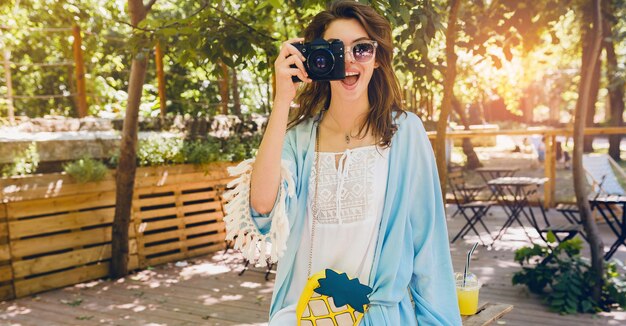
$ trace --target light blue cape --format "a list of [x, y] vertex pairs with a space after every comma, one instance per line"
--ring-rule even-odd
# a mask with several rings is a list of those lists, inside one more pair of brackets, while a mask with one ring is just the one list
[[[461, 325], [448, 240], [444, 206], [433, 151], [421, 121], [414, 113], [394, 115], [398, 129], [392, 140], [390, 151], [388, 179], [382, 218], [369, 285], [374, 290], [370, 297], [371, 305], [363, 320], [363, 325]], [[296, 196], [286, 199], [287, 214], [289, 221], [290, 231], [284, 256], [279, 261], [269, 318], [286, 305], [285, 298], [291, 283], [295, 260], [305, 222], [309, 178], [314, 162], [316, 123], [310, 119], [288, 131], [282, 153], [283, 162], [287, 162], [294, 178], [296, 189]], [[273, 212], [267, 215], [259, 215], [252, 210], [252, 216], [262, 234], [269, 231]]]

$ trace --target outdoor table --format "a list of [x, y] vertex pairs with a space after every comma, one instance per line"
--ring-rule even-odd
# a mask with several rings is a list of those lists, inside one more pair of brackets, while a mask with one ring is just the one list
[[480, 326], [489, 325], [513, 309], [513, 305], [507, 304], [491, 303], [487, 302], [480, 307], [479, 308], [476, 314], [469, 316], [462, 316], [462, 322], [463, 326]]
[[517, 222], [522, 228], [531, 242], [533, 242], [532, 237], [531, 238], [520, 219], [520, 215], [523, 214], [531, 225], [534, 225], [529, 216], [524, 210], [526, 207], [530, 207], [529, 202], [530, 196], [537, 193], [539, 187], [549, 180], [546, 178], [517, 177], [501, 177], [489, 181], [487, 184], [495, 188], [496, 193], [496, 197], [499, 203], [503, 206], [504, 210], [508, 216], [506, 221], [495, 238], [494, 241], [500, 238], [513, 223]]
[[[589, 199], [591, 209], [597, 209], [600, 214], [608, 224], [610, 228], [617, 237], [616, 241], [611, 246], [609, 251], [604, 256], [604, 260], [609, 260], [621, 245], [626, 246], [626, 196], [610, 195], [600, 196]], [[615, 211], [620, 205], [622, 211], [620, 216]]]
[[[475, 170], [480, 176], [486, 184], [491, 180], [503, 177], [513, 177], [519, 170], [519, 168], [509, 167], [482, 167]], [[493, 187], [487, 187], [491, 190], [491, 194], [487, 200], [488, 201], [492, 200], [493, 198], [497, 198], [497, 190]]]

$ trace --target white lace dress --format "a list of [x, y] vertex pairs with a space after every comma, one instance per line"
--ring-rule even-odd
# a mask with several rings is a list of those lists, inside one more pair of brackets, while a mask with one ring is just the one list
[[[311, 266], [311, 274], [327, 268], [347, 273], [351, 277], [358, 277], [361, 283], [368, 284], [370, 271], [372, 266], [382, 212], [387, 181], [389, 148], [382, 149], [373, 145], [336, 153], [322, 152], [320, 158], [318, 189], [319, 216], [316, 224], [315, 237], [313, 241], [313, 260]], [[296, 259], [293, 279], [286, 297], [286, 307], [277, 312], [269, 325], [296, 325], [295, 311], [297, 302], [308, 278], [309, 253], [311, 244], [312, 206], [315, 189], [316, 172], [314, 167], [309, 182], [309, 193], [307, 214], [306, 218], [308, 227], [304, 229]]]

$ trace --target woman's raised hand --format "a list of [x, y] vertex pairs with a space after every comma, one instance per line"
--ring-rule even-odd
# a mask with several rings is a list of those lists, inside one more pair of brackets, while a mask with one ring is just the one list
[[[298, 84], [292, 81], [292, 76], [296, 76], [301, 80], [308, 83], [312, 81], [308, 76], [304, 64], [305, 58], [297, 48], [292, 45], [292, 43], [304, 41], [304, 38], [294, 38], [283, 43], [277, 58], [274, 62], [276, 78], [276, 86], [275, 101], [284, 101], [289, 104], [295, 97]], [[295, 68], [291, 66], [295, 64]]]

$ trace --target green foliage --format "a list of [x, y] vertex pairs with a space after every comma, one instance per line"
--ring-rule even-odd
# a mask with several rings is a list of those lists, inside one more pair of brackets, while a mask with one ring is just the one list
[[151, 138], [139, 141], [137, 155], [137, 162], [139, 166], [153, 166], [171, 164], [179, 164], [184, 162], [184, 158], [182, 154], [183, 140], [176, 137], [151, 137]]
[[7, 165], [3, 167], [1, 173], [3, 177], [8, 177], [13, 176], [33, 174], [37, 169], [40, 159], [37, 150], [36, 142], [32, 142], [26, 149], [21, 152], [14, 153], [13, 163]]
[[186, 162], [197, 165], [201, 165], [220, 160], [222, 155], [221, 154], [221, 143], [215, 139], [211, 139], [204, 141], [195, 141], [185, 142], [183, 148], [183, 152]]
[[[190, 164], [201, 165], [213, 162], [235, 162], [247, 159], [252, 157], [256, 154], [261, 138], [260, 134], [251, 136], [232, 136], [226, 139], [211, 137], [205, 139], [193, 140], [184, 140], [179, 138], [169, 137], [155, 137], [148, 139], [139, 141], [137, 152], [137, 166], [155, 166], [186, 163]], [[116, 166], [119, 160], [119, 153], [116, 153], [110, 158], [109, 165]]]
[[[626, 308], [626, 283], [623, 276], [618, 273], [618, 262], [607, 262], [604, 273], [601, 299], [597, 302], [592, 299], [592, 291], [594, 283], [594, 278], [588, 261], [580, 255], [583, 241], [578, 238], [562, 242], [557, 246], [541, 246], [536, 244], [531, 247], [525, 247], [518, 249], [515, 253], [515, 259], [522, 267], [522, 271], [515, 273], [512, 280], [512, 284], [522, 284], [527, 286], [531, 292], [543, 295], [545, 303], [549, 305], [550, 309], [563, 314], [588, 313], [593, 313], [610, 310], [617, 307]], [[532, 267], [531, 262], [540, 262]], [[625, 270], [620, 263], [620, 270]]]
[[224, 142], [223, 151], [224, 155], [223, 157], [225, 161], [240, 161], [255, 156], [259, 145], [261, 140], [261, 135], [255, 135], [250, 137], [243, 137], [237, 136], [231, 137]]
[[86, 156], [82, 158], [64, 165], [64, 171], [73, 178], [80, 183], [95, 182], [103, 180], [106, 177], [108, 169], [106, 165], [100, 161], [94, 159]]

